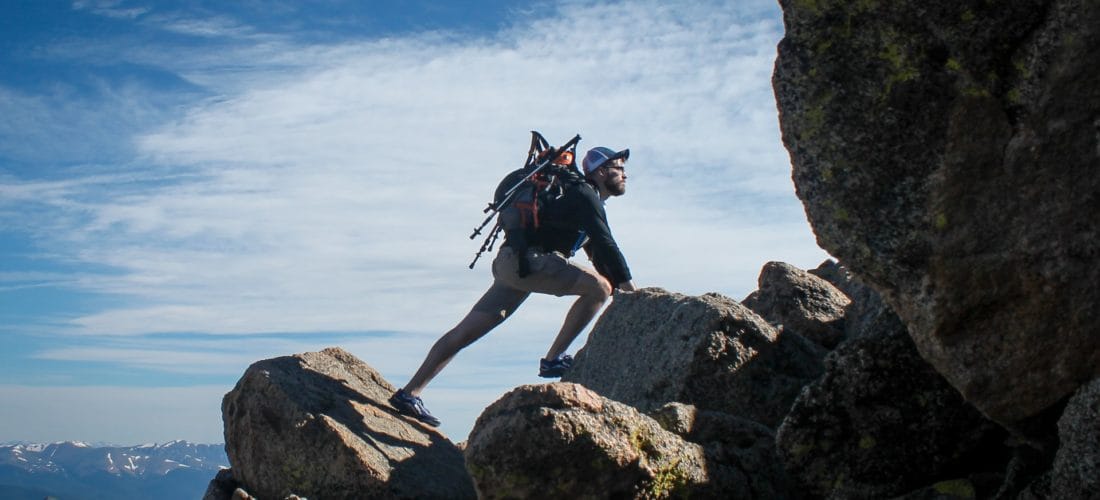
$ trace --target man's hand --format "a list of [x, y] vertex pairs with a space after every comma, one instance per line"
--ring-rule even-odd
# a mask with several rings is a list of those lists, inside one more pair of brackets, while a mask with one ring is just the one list
[[631, 279], [627, 281], [619, 284], [618, 286], [618, 290], [623, 291], [631, 292], [637, 290]]

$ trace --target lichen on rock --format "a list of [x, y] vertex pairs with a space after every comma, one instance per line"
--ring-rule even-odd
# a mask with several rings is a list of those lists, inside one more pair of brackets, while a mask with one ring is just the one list
[[1096, 335], [1100, 297], [1100, 216], [1100, 176], [1095, 175], [1100, 149], [1096, 127], [1100, 98], [1100, 4], [1077, 0], [1028, 0], [1016, 2], [783, 1], [785, 36], [780, 43], [773, 79], [784, 143], [791, 155], [795, 185], [820, 245], [876, 290], [907, 324], [921, 354], [984, 414], [1011, 427], [1058, 404], [1087, 380], [1100, 375], [1100, 338]]

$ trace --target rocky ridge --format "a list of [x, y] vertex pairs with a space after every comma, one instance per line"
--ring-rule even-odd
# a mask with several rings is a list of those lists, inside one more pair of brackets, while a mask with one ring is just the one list
[[[462, 451], [434, 429], [399, 415], [384, 402], [394, 388], [365, 363], [337, 348], [262, 361], [252, 366], [224, 402], [227, 448], [233, 467], [212, 482], [207, 498], [280, 498], [356, 498], [368, 493], [372, 498], [524, 498], [546, 494], [582, 498], [668, 498], [681, 496], [747, 498], [1085, 498], [1094, 489], [1096, 384], [1079, 391], [1058, 422], [1061, 444], [1056, 452], [1038, 447], [982, 414], [921, 356], [900, 319], [871, 291], [833, 261], [807, 272], [779, 262], [764, 265], [760, 289], [744, 301], [773, 316], [771, 323], [741, 303], [714, 293], [692, 297], [654, 288], [618, 295], [599, 320], [563, 382], [515, 387], [482, 413]], [[844, 331], [833, 351], [811, 341], [789, 324], [807, 331]], [[766, 292], [778, 297], [803, 297], [802, 307], [760, 298]]]

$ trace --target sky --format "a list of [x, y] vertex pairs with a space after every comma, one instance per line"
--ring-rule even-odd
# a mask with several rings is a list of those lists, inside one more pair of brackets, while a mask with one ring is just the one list
[[[791, 182], [789, 157], [782, 147], [770, 77], [783, 26], [775, 1], [562, 0], [461, 2], [249, 1], [10, 0], [0, 8], [0, 442], [77, 440], [125, 445], [181, 439], [205, 443], [223, 442], [220, 400], [255, 360], [340, 346], [378, 370], [396, 387], [405, 384], [435, 340], [459, 320], [490, 283], [489, 256], [467, 269], [482, 240], [468, 239], [500, 178], [523, 163], [532, 129], [559, 144], [580, 133], [580, 151], [599, 146], [630, 149], [627, 195], [607, 201], [609, 222], [639, 285], [692, 295], [715, 292], [740, 300], [755, 289], [760, 267], [772, 260], [812, 269], [829, 257], [818, 247]], [[516, 385], [545, 382], [535, 375], [572, 300], [538, 295], [502, 326], [460, 354], [421, 395], [452, 441], [464, 440], [481, 410]], [[582, 347], [587, 330], [569, 350]]]

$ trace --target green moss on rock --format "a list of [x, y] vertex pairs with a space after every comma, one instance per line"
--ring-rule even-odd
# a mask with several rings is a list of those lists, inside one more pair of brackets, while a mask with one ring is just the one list
[[947, 495], [953, 498], [967, 499], [976, 498], [976, 491], [974, 486], [969, 480], [963, 479], [943, 481], [933, 484], [933, 489], [938, 493], [942, 495]]
[[667, 498], [679, 496], [678, 493], [683, 492], [683, 488], [688, 485], [689, 479], [684, 472], [679, 469], [680, 460], [676, 459], [666, 467], [659, 470], [654, 474], [654, 478], [649, 488], [649, 493], [651, 498]]

